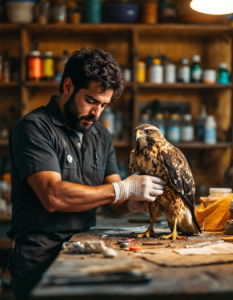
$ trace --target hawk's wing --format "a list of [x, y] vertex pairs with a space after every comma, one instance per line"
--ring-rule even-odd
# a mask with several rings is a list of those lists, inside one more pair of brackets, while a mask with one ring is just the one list
[[194, 210], [194, 206], [195, 204], [194, 199], [195, 189], [195, 185], [192, 174], [187, 161], [185, 157], [181, 151], [172, 146], [168, 149], [170, 150], [166, 149], [166, 151], [162, 150], [162, 156], [164, 161], [164, 165], [166, 168], [171, 181], [172, 186], [177, 190], [181, 197], [192, 211]]
[[138, 168], [136, 162], [136, 155], [135, 150], [132, 150], [130, 153], [128, 167], [129, 171], [129, 175], [131, 175], [137, 171], [138, 171]]

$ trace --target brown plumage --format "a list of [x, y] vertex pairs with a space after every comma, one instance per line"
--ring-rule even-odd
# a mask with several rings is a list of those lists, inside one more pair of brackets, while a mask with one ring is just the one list
[[157, 127], [147, 124], [143, 124], [135, 128], [137, 142], [136, 149], [131, 152], [129, 159], [129, 171], [131, 175], [138, 170], [143, 174], [161, 177], [163, 179], [167, 182], [163, 195], [158, 196], [155, 202], [151, 203], [149, 207], [151, 220], [151, 224], [146, 233], [144, 234], [132, 234], [135, 236], [143, 237], [153, 235], [153, 223], [163, 214], [168, 222], [172, 234], [163, 238], [182, 239], [186, 239], [177, 235], [176, 228], [177, 226], [178, 231], [187, 234], [196, 234], [201, 231], [196, 219], [194, 211], [195, 207], [194, 195], [195, 193], [195, 186], [192, 174], [186, 159], [182, 152], [167, 141]]

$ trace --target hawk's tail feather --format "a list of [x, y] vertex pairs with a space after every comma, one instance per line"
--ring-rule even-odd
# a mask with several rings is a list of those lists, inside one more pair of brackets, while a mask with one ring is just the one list
[[193, 217], [193, 221], [197, 229], [201, 234], [202, 232], [202, 231], [197, 221], [195, 214], [195, 212], [193, 212], [192, 217]]

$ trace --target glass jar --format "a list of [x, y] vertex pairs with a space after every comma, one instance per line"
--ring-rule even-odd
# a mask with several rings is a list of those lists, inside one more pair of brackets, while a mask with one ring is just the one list
[[67, 20], [67, 8], [66, 4], [64, 4], [61, 0], [57, 3], [54, 3], [51, 9], [51, 18], [53, 23], [60, 24], [65, 24]]
[[146, 124], [150, 124], [150, 118], [149, 114], [145, 113], [141, 115], [141, 118], [139, 122], [139, 125]]
[[212, 204], [216, 201], [220, 199], [221, 197], [226, 196], [232, 193], [232, 189], [228, 188], [210, 188], [209, 190], [209, 194], [206, 200], [206, 207], [210, 206]]
[[27, 61], [27, 76], [29, 81], [33, 81], [38, 82], [42, 79], [42, 62], [41, 53], [38, 51], [31, 51], [28, 56]]
[[172, 114], [170, 119], [168, 123], [167, 136], [168, 141], [171, 142], [175, 143], [180, 142], [181, 133], [180, 132], [180, 128], [179, 115], [177, 114]]
[[173, 64], [169, 63], [167, 64], [166, 64], [164, 68], [165, 74], [164, 79], [165, 77], [165, 83], [175, 83], [176, 81], [176, 66]]
[[165, 138], [166, 129], [165, 126], [165, 121], [163, 117], [163, 114], [162, 113], [158, 113], [154, 115], [154, 119], [152, 121], [152, 125], [153, 125], [159, 129]]
[[198, 55], [194, 55], [193, 58], [193, 62], [191, 66], [191, 82], [200, 83], [202, 80], [202, 69], [200, 63], [200, 56]]
[[146, 81], [146, 63], [142, 61], [139, 61], [137, 64], [137, 81], [142, 83]]
[[43, 80], [49, 81], [53, 79], [54, 77], [54, 65], [53, 52], [51, 51], [45, 51], [43, 57]]
[[115, 135], [115, 115], [113, 111], [112, 111], [110, 107], [106, 107], [101, 115], [100, 120], [100, 121], [108, 130], [112, 136], [113, 138]]

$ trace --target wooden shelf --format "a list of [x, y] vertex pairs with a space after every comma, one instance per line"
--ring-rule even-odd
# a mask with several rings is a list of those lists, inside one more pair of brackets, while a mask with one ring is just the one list
[[123, 141], [125, 140], [121, 141], [113, 141], [113, 145], [115, 148], [119, 148], [130, 147], [130, 142], [128, 141]]
[[10, 82], [8, 83], [0, 82], [0, 87], [18, 87], [21, 85], [17, 82]]
[[226, 84], [213, 84], [195, 83], [190, 83], [184, 84], [186, 83], [182, 83], [166, 84], [168, 83], [159, 84], [147, 82], [143, 83], [138, 83], [139, 88], [146, 88], [165, 89], [232, 89], [232, 83]]
[[100, 33], [103, 32], [108, 33], [120, 31], [121, 32], [125, 32], [135, 30], [142, 34], [165, 35], [192, 35], [201, 36], [210, 35], [233, 34], [233, 27], [226, 25], [212, 25], [178, 24], [157, 24], [153, 25], [145, 24], [118, 24], [112, 23], [92, 24], [88, 24], [82, 23], [77, 25], [69, 24], [62, 25], [54, 24], [41, 25], [35, 24], [29, 24], [24, 26], [26, 30], [27, 30], [31, 33], [47, 34], [49, 32], [60, 32], [58, 33], [66, 32], [71, 33], [96, 32]]
[[215, 144], [208, 144], [201, 142], [196, 142], [184, 143], [180, 142], [182, 143], [172, 143], [175, 147], [185, 149], [217, 149], [230, 148], [232, 147], [232, 143], [230, 142], [219, 142]]
[[8, 147], [9, 145], [8, 139], [0, 139], [0, 146], [3, 147]]
[[[52, 87], [58, 88], [60, 85], [60, 83], [52, 82], [41, 81], [39, 82], [34, 82], [26, 81], [23, 85], [27, 87], [43, 87], [54, 88]], [[133, 85], [133, 83], [131, 82], [126, 82], [125, 85], [125, 87], [132, 87]]]

